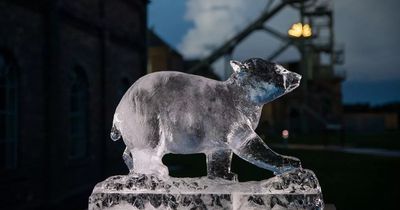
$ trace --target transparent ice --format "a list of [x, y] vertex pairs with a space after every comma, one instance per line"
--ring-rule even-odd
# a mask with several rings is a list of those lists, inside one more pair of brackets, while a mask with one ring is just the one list
[[[115, 112], [111, 134], [113, 140], [123, 138], [126, 148], [123, 154], [123, 158], [130, 171], [128, 175], [113, 176], [97, 184], [89, 199], [89, 210], [174, 209], [209, 209], [255, 210], [260, 209], [323, 209], [322, 193], [317, 178], [313, 172], [302, 168], [299, 159], [278, 154], [271, 150], [254, 131], [258, 123], [263, 105], [291, 91], [299, 86], [301, 76], [285, 69], [280, 65], [253, 58], [243, 62], [231, 61], [231, 65], [234, 71], [229, 79], [221, 82], [198, 76], [176, 72], [158, 72], [144, 76], [132, 85], [122, 98]], [[191, 178], [176, 178], [168, 176], [168, 168], [161, 162], [163, 155], [169, 153], [185, 154], [204, 153], [207, 157], [207, 177]], [[230, 168], [233, 153], [245, 160], [259, 167], [273, 171], [277, 175], [267, 180], [248, 182], [238, 182], [236, 175], [232, 173]]]
[[168, 169], [162, 162], [163, 155], [170, 153], [180, 154], [203, 153], [207, 155], [207, 172], [209, 178], [221, 178], [229, 180], [236, 180], [236, 176], [231, 171], [232, 153], [257, 166], [272, 171], [277, 175], [302, 166], [298, 158], [278, 154], [270, 149], [255, 132], [261, 113], [263, 105], [293, 90], [299, 86], [301, 75], [288, 71], [280, 65], [268, 62], [258, 58], [252, 58], [243, 62], [231, 61], [230, 63], [234, 71], [227, 81], [217, 81], [194, 75], [168, 71], [149, 74], [141, 78], [130, 87], [121, 100], [115, 112], [111, 134], [113, 141], [122, 138], [127, 147], [123, 154], [123, 158], [131, 173], [144, 174], [154, 174], [160, 177], [168, 177]]
[[162, 210], [169, 209], [187, 210], [185, 209], [208, 210], [226, 209], [239, 210], [279, 210], [277, 209], [316, 210], [323, 209], [323, 203], [321, 191], [318, 181], [313, 172], [305, 169], [296, 169], [276, 176], [267, 180], [256, 182], [236, 182], [220, 178], [210, 179], [205, 177], [197, 178], [175, 178], [171, 177], [164, 180], [155, 175], [151, 175], [132, 173], [128, 176], [116, 176], [110, 177], [104, 181], [97, 184], [92, 194], [89, 199], [89, 210], [119, 210], [158, 209]]

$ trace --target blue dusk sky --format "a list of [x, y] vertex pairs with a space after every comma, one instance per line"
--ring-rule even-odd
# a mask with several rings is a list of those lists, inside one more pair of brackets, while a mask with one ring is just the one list
[[[345, 64], [335, 68], [346, 71], [347, 78], [343, 84], [343, 99], [345, 103], [361, 103], [380, 104], [390, 102], [400, 101], [400, 14], [398, 10], [400, 6], [400, 0], [383, 0], [378, 2], [373, 0], [337, 0], [333, 1], [325, 0], [319, 0], [323, 4], [327, 3], [334, 7], [335, 40], [337, 44], [345, 47]], [[260, 14], [268, 1], [264, 0], [153, 0], [149, 3], [148, 14], [148, 27], [154, 29], [157, 34], [178, 51], [186, 58], [193, 58], [204, 57], [230, 37], [239, 31]], [[255, 32], [238, 45], [233, 54], [234, 59], [241, 60], [251, 57], [266, 57], [281, 45], [280, 41], [263, 32]], [[299, 20], [299, 13], [291, 7], [286, 7], [266, 24], [285, 34], [291, 24]], [[299, 59], [299, 54], [296, 49], [292, 47], [279, 56], [275, 61], [280, 62], [291, 61]], [[281, 1], [275, 0], [272, 7]]]

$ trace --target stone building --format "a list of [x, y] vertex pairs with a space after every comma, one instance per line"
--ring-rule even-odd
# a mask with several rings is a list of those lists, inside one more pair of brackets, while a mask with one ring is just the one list
[[344, 123], [345, 129], [347, 133], [379, 133], [398, 132], [399, 128], [400, 116], [400, 103], [390, 103], [377, 106], [371, 106], [368, 104], [362, 104], [344, 105]]
[[109, 138], [113, 112], [124, 91], [138, 78], [146, 73], [146, 34], [147, 0], [116, 0], [112, 1], [100, 0], [40, 0], [34, 1], [12, 0], [0, 0], [0, 201], [1, 209], [74, 209], [85, 208], [88, 197], [95, 184], [111, 174], [126, 173], [121, 158], [123, 142], [112, 142]]
[[169, 70], [182, 71], [184, 68], [184, 60], [182, 55], [176, 50], [168, 44], [153, 31], [153, 29], [149, 29], [147, 33], [148, 43], [148, 60], [147, 73], [152, 73], [152, 72]]
[[[147, 35], [148, 50], [147, 73], [150, 73], [160, 71], [179, 71], [186, 72], [192, 67], [200, 61], [198, 60], [186, 60], [180, 53], [161, 38], [153, 29], [149, 29]], [[214, 71], [211, 66], [207, 66], [202, 68], [195, 72], [191, 72], [191, 74], [194, 74], [217, 80], [221, 79], [212, 71]]]

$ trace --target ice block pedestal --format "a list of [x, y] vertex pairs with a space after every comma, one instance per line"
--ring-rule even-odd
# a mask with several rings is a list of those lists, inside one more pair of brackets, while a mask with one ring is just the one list
[[124, 176], [113, 176], [96, 185], [89, 199], [89, 210], [119, 210], [154, 209], [195, 209], [199, 210], [206, 209], [232, 209], [236, 210], [267, 209], [323, 209], [323, 203], [321, 189], [317, 179], [315, 175], [312, 171], [304, 169], [298, 169], [293, 171], [281, 174], [266, 180], [259, 181], [243, 182], [228, 181], [221, 178], [211, 179], [205, 177], [197, 178], [176, 178], [170, 177], [163, 179], [157, 177], [153, 175], [135, 174], [134, 173]]

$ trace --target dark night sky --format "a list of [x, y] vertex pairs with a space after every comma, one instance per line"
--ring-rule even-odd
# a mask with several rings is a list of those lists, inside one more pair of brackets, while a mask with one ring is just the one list
[[[366, 102], [374, 104], [396, 101], [400, 101], [400, 14], [398, 10], [400, 6], [400, 0], [384, 0], [380, 1], [368, 0], [337, 0], [330, 3], [334, 6], [336, 43], [345, 47], [345, 64], [336, 68], [346, 70], [347, 78], [343, 85], [343, 98], [345, 103], [355, 103]], [[149, 27], [153, 27], [159, 35], [179, 51], [187, 58], [205, 56], [214, 48], [242, 28], [253, 19], [257, 17], [264, 8], [267, 1], [263, 0], [175, 0], [171, 1], [163, 0], [152, 0], [149, 6]], [[233, 57], [240, 60], [250, 57], [265, 57], [279, 47], [281, 42], [264, 33], [256, 32], [238, 46], [235, 51]], [[299, 20], [298, 13], [293, 9], [288, 6], [266, 24], [285, 34], [291, 24]], [[299, 58], [299, 54], [294, 48], [290, 48], [276, 60], [282, 62]], [[277, 4], [279, 0], [274, 0]]]

